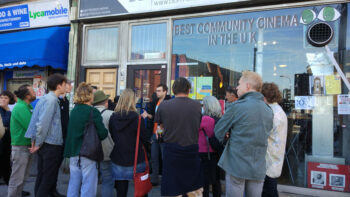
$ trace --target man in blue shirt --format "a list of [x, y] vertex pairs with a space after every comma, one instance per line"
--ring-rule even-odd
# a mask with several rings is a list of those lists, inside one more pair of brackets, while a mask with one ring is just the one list
[[55, 185], [55, 174], [57, 174], [60, 166], [63, 155], [63, 141], [60, 110], [58, 96], [63, 94], [66, 90], [65, 84], [66, 86], [67, 79], [62, 75], [57, 73], [50, 76], [47, 81], [47, 86], [50, 92], [39, 100], [34, 111], [27, 131], [25, 137], [32, 139], [32, 145], [29, 152], [33, 153], [38, 152], [38, 173], [35, 186], [35, 197], [47, 197]]

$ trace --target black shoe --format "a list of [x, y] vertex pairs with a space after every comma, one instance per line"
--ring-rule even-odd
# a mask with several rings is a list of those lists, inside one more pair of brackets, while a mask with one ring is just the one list
[[155, 187], [159, 185], [159, 183], [151, 182], [152, 186]]
[[56, 189], [54, 192], [49, 195], [52, 197], [65, 197], [67, 196], [60, 194]]
[[22, 196], [30, 196], [30, 192], [24, 191], [22, 191]]

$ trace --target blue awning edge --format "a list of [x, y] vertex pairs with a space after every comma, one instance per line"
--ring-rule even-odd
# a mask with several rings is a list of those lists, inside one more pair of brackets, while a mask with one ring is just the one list
[[28, 67], [38, 66], [43, 67], [51, 66], [53, 68], [67, 70], [68, 59], [69, 41], [68, 43], [70, 27], [50, 27], [48, 28], [43, 28], [10, 33], [6, 33], [0, 34], [0, 70], [6, 69]]

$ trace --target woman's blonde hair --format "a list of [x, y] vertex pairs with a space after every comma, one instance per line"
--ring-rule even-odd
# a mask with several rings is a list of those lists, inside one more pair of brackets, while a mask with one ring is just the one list
[[134, 91], [130, 89], [125, 89], [122, 93], [119, 99], [116, 107], [114, 111], [117, 112], [123, 113], [123, 112], [127, 113], [131, 111], [137, 112], [136, 111], [136, 99]]
[[74, 103], [79, 104], [84, 104], [92, 100], [93, 96], [93, 91], [92, 87], [88, 84], [84, 82], [81, 82], [75, 92], [74, 99]]

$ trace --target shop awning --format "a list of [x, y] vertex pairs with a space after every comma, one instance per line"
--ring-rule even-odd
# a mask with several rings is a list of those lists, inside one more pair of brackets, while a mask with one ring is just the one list
[[68, 55], [68, 40], [70, 27], [49, 27], [51, 28], [46, 28], [22, 31], [21, 32], [7, 33], [0, 34], [0, 70], [8, 68], [14, 68], [16, 67], [21, 68], [25, 66], [30, 67], [36, 66], [43, 67], [50, 66], [56, 69], [67, 69]]

